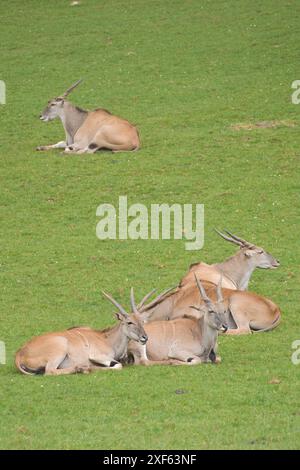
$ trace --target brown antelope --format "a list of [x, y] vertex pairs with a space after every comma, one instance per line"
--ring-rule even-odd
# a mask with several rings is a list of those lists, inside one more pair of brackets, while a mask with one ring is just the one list
[[79, 80], [69, 88], [60, 96], [49, 101], [46, 107], [40, 116], [41, 120], [47, 122], [57, 118], [61, 119], [66, 135], [66, 140], [50, 145], [37, 146], [37, 150], [47, 150], [55, 148], [61, 148], [65, 149], [65, 153], [93, 153], [100, 149], [108, 149], [115, 152], [122, 151], [129, 151], [138, 150], [140, 146], [139, 136], [136, 127], [131, 124], [126, 120], [112, 114], [108, 111], [104, 109], [97, 109], [93, 111], [84, 110], [65, 100], [69, 93], [82, 81]]
[[[196, 306], [190, 306], [196, 310], [197, 314], [192, 317], [179, 318], [175, 320], [165, 321], [155, 321], [144, 325], [148, 340], [145, 346], [141, 346], [130, 341], [128, 348], [128, 359], [133, 358], [134, 363], [143, 365], [166, 364], [193, 365], [205, 362], [220, 362], [220, 358], [216, 356], [218, 332], [226, 332], [228, 327], [227, 324], [227, 313], [222, 296], [221, 281], [216, 288], [216, 301], [214, 302], [209, 298], [199, 280], [195, 275], [196, 285], [203, 300], [203, 304], [199, 306], [199, 292], [196, 301]], [[138, 310], [133, 303], [132, 308], [136, 315], [140, 315]], [[143, 307], [141, 302], [139, 308]]]
[[115, 326], [101, 330], [95, 330], [88, 327], [77, 327], [59, 332], [48, 333], [34, 338], [29, 341], [17, 352], [15, 360], [16, 366], [22, 373], [32, 375], [38, 374], [53, 375], [62, 375], [80, 372], [89, 372], [94, 369], [122, 369], [121, 359], [126, 355], [129, 339], [145, 345], [148, 338], [143, 328], [141, 320], [134, 312], [130, 316], [121, 305], [113, 299], [110, 295], [103, 293], [120, 311], [116, 314], [119, 323]]
[[230, 289], [247, 290], [250, 279], [253, 272], [256, 268], [267, 269], [275, 269], [281, 264], [273, 256], [260, 247], [232, 234], [227, 229], [225, 234], [216, 230], [219, 235], [226, 240], [240, 247], [240, 250], [234, 255], [223, 262], [209, 265], [202, 262], [191, 265], [188, 272], [181, 281], [179, 285], [183, 286], [190, 282], [193, 282], [193, 275], [195, 274], [202, 280], [206, 280], [217, 284], [221, 273], [223, 277], [222, 286]]
[[[281, 315], [279, 307], [273, 302], [267, 298], [251, 292], [229, 289], [222, 287], [222, 293], [226, 307], [229, 313], [227, 335], [231, 335], [248, 334], [254, 332], [273, 330], [280, 323]], [[190, 282], [187, 284], [172, 291], [162, 299], [155, 302], [150, 306], [142, 306], [140, 310], [140, 315], [144, 322], [154, 322], [160, 320], [172, 320], [183, 317], [190, 314], [190, 305], [194, 305], [197, 301], [198, 295], [194, 283]], [[207, 281], [201, 280], [208, 294], [214, 299], [215, 284]]]

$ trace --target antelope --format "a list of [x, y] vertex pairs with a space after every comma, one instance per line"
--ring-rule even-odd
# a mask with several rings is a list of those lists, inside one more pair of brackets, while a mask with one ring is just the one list
[[[197, 311], [197, 316], [189, 317], [188, 313], [186, 317], [168, 321], [155, 321], [144, 325], [148, 340], [145, 346], [139, 345], [130, 341], [128, 348], [128, 357], [133, 359], [135, 364], [149, 365], [160, 364], [193, 365], [205, 362], [220, 362], [221, 358], [216, 356], [218, 332], [227, 332], [227, 314], [226, 309], [222, 295], [221, 281], [216, 288], [216, 301], [214, 302], [209, 298], [203, 286], [195, 274], [196, 285], [203, 301], [203, 305], [198, 305], [199, 301], [196, 299], [197, 304], [190, 307]], [[140, 315], [139, 311], [133, 303], [132, 308], [136, 315]], [[141, 303], [139, 308], [143, 307]]]
[[[35, 337], [25, 344], [16, 354], [15, 363], [20, 372], [30, 375], [42, 374], [49, 375], [63, 375], [77, 373], [87, 373], [94, 369], [122, 369], [121, 359], [126, 355], [129, 340], [145, 344], [148, 339], [140, 319], [135, 313], [129, 315], [123, 307], [108, 294], [103, 292], [104, 296], [114, 304], [118, 310], [116, 316], [119, 322], [117, 325], [99, 331], [88, 327], [75, 327], [59, 332], [48, 333]], [[133, 289], [130, 294], [133, 295]]]
[[281, 263], [262, 248], [251, 243], [225, 230], [225, 234], [215, 229], [216, 232], [224, 239], [240, 247], [240, 250], [233, 256], [220, 263], [209, 265], [203, 262], [192, 264], [188, 272], [180, 282], [181, 287], [185, 285], [193, 280], [193, 274], [195, 273], [199, 276], [201, 280], [206, 280], [217, 284], [221, 272], [223, 277], [222, 286], [226, 288], [240, 290], [242, 291], [247, 290], [250, 279], [253, 272], [256, 268], [267, 269], [276, 269]]
[[[226, 307], [228, 311], [228, 329], [225, 334], [232, 335], [249, 334], [253, 332], [260, 332], [272, 330], [280, 324], [281, 314], [279, 307], [269, 299], [260, 295], [247, 291], [234, 290], [223, 287], [222, 280], [222, 293]], [[146, 306], [142, 306], [140, 310], [140, 316], [145, 323], [161, 320], [174, 320], [190, 314], [190, 305], [195, 304], [198, 295], [194, 283], [190, 282], [184, 286], [178, 287], [160, 300], [154, 301], [150, 307]], [[201, 280], [208, 294], [214, 299], [215, 283]]]
[[41, 121], [47, 122], [59, 117], [64, 127], [66, 137], [65, 141], [60, 141], [55, 144], [39, 146], [35, 150], [43, 151], [55, 148], [60, 148], [64, 149], [64, 153], [94, 153], [98, 150], [103, 149], [108, 149], [114, 152], [139, 150], [140, 144], [139, 136], [136, 127], [131, 124], [126, 120], [112, 114], [108, 111], [104, 109], [97, 109], [93, 111], [84, 110], [66, 101], [67, 96], [77, 87], [82, 80], [78, 80], [60, 96], [50, 100], [40, 116]]

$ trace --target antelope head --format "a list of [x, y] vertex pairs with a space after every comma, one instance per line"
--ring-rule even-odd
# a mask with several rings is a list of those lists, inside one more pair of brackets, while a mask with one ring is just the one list
[[251, 243], [233, 234], [227, 230], [224, 230], [225, 234], [215, 229], [216, 232], [224, 239], [240, 247], [240, 251], [243, 254], [245, 258], [250, 259], [255, 267], [265, 269], [275, 269], [280, 266], [280, 262], [276, 259], [269, 253], [262, 248]]
[[228, 314], [227, 309], [225, 305], [222, 293], [222, 275], [216, 288], [216, 296], [217, 300], [214, 302], [209, 298], [203, 286], [200, 281], [195, 274], [194, 276], [199, 292], [204, 304], [199, 307], [197, 306], [190, 306], [199, 312], [198, 318], [204, 317], [208, 325], [213, 329], [224, 333], [228, 330], [228, 326], [227, 322]]
[[142, 344], [146, 344], [148, 337], [143, 327], [142, 321], [139, 317], [139, 313], [135, 303], [134, 296], [133, 288], [131, 288], [131, 292], [130, 296], [132, 313], [128, 314], [126, 311], [116, 300], [107, 293], [103, 292], [103, 294], [116, 308], [117, 306], [118, 311], [115, 315], [122, 325], [125, 333], [128, 339], [136, 341]]
[[81, 79], [76, 82], [69, 88], [60, 96], [48, 101], [47, 105], [40, 115], [40, 119], [45, 122], [51, 121], [57, 117], [61, 116], [62, 110], [64, 106], [65, 99], [70, 93], [76, 87], [80, 84], [82, 80]]

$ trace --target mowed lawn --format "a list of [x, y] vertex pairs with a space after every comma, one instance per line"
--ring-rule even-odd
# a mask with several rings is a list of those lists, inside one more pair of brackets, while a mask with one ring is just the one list
[[[265, 449], [300, 448], [300, 366], [291, 364], [292, 342], [300, 338], [299, 283], [299, 219], [300, 107], [291, 103], [292, 81], [300, 79], [298, 34], [300, 9], [297, 0], [234, 1], [182, 0], [83, 0], [75, 7], [65, 0], [1, 0], [0, 79], [6, 82], [7, 104], [0, 107], [1, 209], [1, 263], [0, 340], [6, 344], [7, 364], [0, 366], [0, 448], [35, 449]], [[222, 364], [191, 367], [129, 367], [120, 371], [59, 377], [24, 377], [14, 368], [15, 351], [34, 335], [82, 324], [100, 328], [114, 324], [113, 309], [100, 295], [103, 288], [129, 307], [129, 287], [134, 286], [138, 298], [153, 288], [163, 289], [178, 282], [192, 262], [202, 260], [212, 264], [234, 254], [235, 248], [217, 236], [212, 227], [224, 227], [266, 248], [282, 262], [278, 271], [255, 271], [249, 289], [272, 298], [282, 309], [282, 322], [276, 330], [247, 337], [221, 337], [219, 343]], [[61, 122], [42, 123], [37, 119], [47, 100], [58, 95], [79, 78], [85, 79], [69, 99], [83, 108], [103, 107], [134, 122], [141, 132], [142, 150], [131, 153], [62, 156], [58, 150], [47, 153], [36, 153], [35, 146], [60, 141], [64, 136]], [[103, 202], [118, 205], [119, 195], [128, 195], [128, 204], [177, 203], [205, 204], [205, 246], [200, 252], [185, 251], [184, 240], [156, 241], [100, 241], [96, 236], [96, 207]], [[250, 127], [261, 121], [275, 121], [274, 127]]]

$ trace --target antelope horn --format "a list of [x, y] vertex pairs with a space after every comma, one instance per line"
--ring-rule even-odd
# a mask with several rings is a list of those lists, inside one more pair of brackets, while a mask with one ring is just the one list
[[63, 93], [62, 97], [64, 97], [64, 98], [68, 96], [70, 92], [82, 82], [82, 79], [81, 79], [76, 82], [69, 88]]
[[144, 297], [140, 302], [137, 307], [138, 310], [143, 307], [144, 303], [151, 297], [156, 290], [157, 289], [153, 289], [153, 290], [149, 292], [149, 293], [144, 296]]
[[166, 295], [177, 287], [178, 286], [172, 286], [172, 287], [167, 289], [160, 294], [153, 300], [148, 304], [141, 307], [139, 307], [139, 312], [141, 313], [149, 309], [155, 305], [162, 300]]
[[122, 306], [114, 299], [110, 295], [103, 291], [102, 292], [103, 294], [112, 304], [116, 306], [121, 314], [125, 316], [129, 316], [128, 314]]
[[222, 287], [223, 273], [221, 273], [219, 281], [216, 289], [217, 297], [217, 302], [219, 303], [224, 301], [222, 293]]
[[200, 281], [197, 277], [195, 273], [194, 275], [197, 285], [198, 289], [202, 298], [206, 304], [211, 302], [210, 298], [208, 297], [205, 290]]
[[214, 230], [224, 239], [230, 242], [240, 246], [241, 247], [245, 246], [243, 242], [241, 241], [226, 235], [215, 228]]
[[130, 295], [130, 299], [132, 311], [134, 313], [139, 313], [136, 306], [134, 296], [134, 291], [132, 286], [131, 288]]
[[233, 234], [227, 230], [225, 230], [226, 233], [231, 236], [231, 237], [239, 242], [243, 243], [244, 246], [251, 247], [252, 247], [256, 246], [251, 243]]

